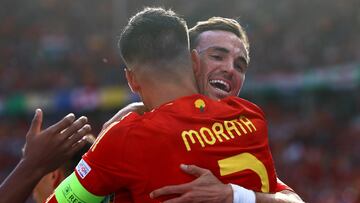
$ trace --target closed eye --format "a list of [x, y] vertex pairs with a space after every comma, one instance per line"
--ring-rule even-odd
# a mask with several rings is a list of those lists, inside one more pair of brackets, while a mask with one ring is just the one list
[[244, 72], [245, 69], [242, 64], [236, 63], [235, 62], [234, 66], [236, 70], [240, 72]]
[[224, 60], [223, 59], [223, 57], [219, 55], [210, 55], [210, 57], [218, 61]]
[[245, 60], [241, 58], [240, 60], [236, 60], [234, 64], [234, 66], [238, 71], [243, 73], [246, 72], [247, 66], [247, 64]]

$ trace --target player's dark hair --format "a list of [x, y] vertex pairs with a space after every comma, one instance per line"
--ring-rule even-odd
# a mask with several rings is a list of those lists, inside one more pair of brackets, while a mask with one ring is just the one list
[[194, 27], [189, 30], [190, 46], [190, 50], [195, 49], [198, 43], [200, 34], [206, 31], [215, 30], [227, 31], [233, 33], [240, 38], [244, 43], [245, 47], [249, 52], [249, 43], [247, 35], [240, 23], [233, 19], [221, 17], [212, 17], [205, 21], [201, 21], [197, 23]]
[[83, 155], [90, 149], [95, 139], [96, 138], [91, 135], [91, 136], [88, 136], [88, 138], [84, 147], [76, 153], [73, 156], [73, 157], [63, 164], [62, 169], [63, 167], [65, 177], [66, 177], [71, 174], [74, 170], [79, 161], [81, 160]]
[[172, 11], [161, 8], [145, 8], [144, 10], [138, 13], [129, 20], [128, 24], [124, 29], [120, 37], [119, 44], [121, 56], [127, 65], [135, 63], [140, 64], [151, 64], [156, 65], [165, 63], [179, 58], [189, 57], [189, 43], [188, 32], [186, 22]]

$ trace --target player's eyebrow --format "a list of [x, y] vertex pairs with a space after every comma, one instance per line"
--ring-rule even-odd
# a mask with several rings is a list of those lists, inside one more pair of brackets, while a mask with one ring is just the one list
[[215, 46], [214, 47], [210, 47], [207, 49], [210, 49], [221, 52], [225, 53], [229, 53], [231, 52], [227, 49], [223, 47]]
[[[212, 50], [222, 52], [226, 54], [231, 53], [229, 52], [231, 51], [226, 48], [218, 46], [212, 46], [214, 47], [210, 47], [206, 50]], [[245, 58], [247, 57], [241, 56], [238, 58], [244, 63], [247, 65], [248, 65], [248, 60]]]
[[[227, 48], [219, 46], [211, 46], [199, 51], [199, 53], [202, 53], [206, 51], [218, 51], [226, 54], [230, 53], [230, 49], [229, 51]], [[239, 57], [241, 61], [247, 65], [249, 64], [249, 63], [246, 57], [245, 56], [241, 56]]]
[[230, 53], [231, 52], [227, 49], [223, 47], [217, 46], [210, 46], [212, 47], [208, 47], [204, 49], [198, 51], [199, 53], [203, 53], [203, 52], [211, 50], [214, 51], [218, 51], [226, 53]]

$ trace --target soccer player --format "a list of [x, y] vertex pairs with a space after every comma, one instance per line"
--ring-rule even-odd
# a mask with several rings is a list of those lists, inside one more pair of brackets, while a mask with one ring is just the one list
[[[262, 111], [255, 105], [245, 100], [235, 97], [231, 97], [218, 101], [199, 94], [193, 72], [191, 58], [193, 62], [194, 70], [198, 70], [200, 64], [199, 55], [195, 49], [190, 56], [186, 23], [172, 12], [161, 9], [148, 8], [132, 17], [121, 36], [120, 43], [121, 54], [127, 66], [126, 75], [129, 85], [134, 92], [138, 93], [147, 108], [153, 110], [141, 116], [132, 112], [119, 122], [115, 122], [101, 133], [92, 147], [79, 163], [74, 173], [61, 183], [48, 202], [101, 202], [109, 193], [116, 193], [115, 202], [158, 202], [149, 198], [149, 194], [153, 189], [170, 184], [177, 184], [190, 181], [191, 177], [180, 172], [177, 166], [181, 163], [195, 163], [203, 167], [210, 168], [221, 181], [244, 185], [251, 190], [265, 192], [275, 192], [277, 186], [276, 175], [268, 143], [266, 122]], [[243, 188], [244, 200], [254, 202], [255, 196], [253, 192]], [[225, 192], [232, 193], [229, 186]], [[228, 201], [232, 201], [232, 196], [228, 196]]]
[[24, 202], [30, 196], [31, 192], [40, 179], [49, 172], [57, 168], [85, 145], [83, 138], [91, 130], [90, 125], [87, 124], [87, 117], [81, 117], [75, 121], [75, 117], [74, 114], [69, 114], [57, 123], [44, 130], [41, 130], [43, 115], [41, 110], [37, 109], [29, 130], [26, 136], [26, 144], [25, 144], [23, 156], [18, 164], [11, 174], [8, 176], [0, 186], [0, 203], [7, 203], [9, 202], [18, 203]]
[[[231, 96], [236, 96], [239, 94], [245, 79], [245, 74], [250, 60], [249, 55], [249, 43], [246, 34], [239, 23], [232, 19], [217, 17], [213, 17], [206, 21], [198, 22], [197, 25], [189, 30], [191, 50], [196, 49], [200, 54], [200, 68], [195, 71], [195, 76], [202, 93], [214, 99], [219, 99]], [[172, 201], [177, 202], [220, 202], [225, 199], [228, 194], [223, 192], [224, 188], [228, 186], [220, 182], [210, 171], [194, 166], [182, 168], [185, 172], [201, 177], [189, 184], [167, 187], [154, 191], [153, 196], [157, 197], [161, 195], [176, 194], [183, 194]], [[278, 180], [277, 193], [273, 194], [263, 193], [256, 193], [256, 202], [302, 202], [301, 198], [290, 188]], [[141, 103], [134, 103], [121, 110], [112, 118], [104, 124], [105, 127], [118, 120], [130, 111], [135, 111], [143, 114], [146, 109]], [[235, 194], [237, 195], [241, 189], [234, 185], [232, 185]]]
[[49, 197], [53, 192], [58, 185], [69, 175], [73, 172], [75, 167], [77, 164], [81, 159], [83, 154], [88, 151], [91, 146], [94, 142], [95, 141], [95, 137], [91, 135], [87, 135], [85, 138], [86, 142], [85, 146], [75, 154], [68, 160], [58, 168], [42, 177], [41, 179], [35, 187], [33, 191], [33, 199], [34, 199], [36, 203], [42, 203], [46, 201], [47, 197]]

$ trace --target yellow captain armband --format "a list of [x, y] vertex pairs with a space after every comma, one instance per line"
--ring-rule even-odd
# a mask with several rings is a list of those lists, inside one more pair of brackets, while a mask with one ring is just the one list
[[87, 191], [81, 184], [76, 176], [74, 172], [69, 176], [56, 188], [55, 193], [55, 195], [57, 202], [62, 203], [100, 203], [105, 197], [101, 196], [97, 196]]

